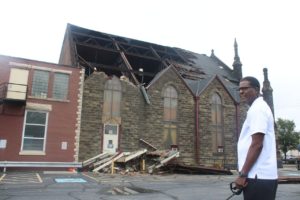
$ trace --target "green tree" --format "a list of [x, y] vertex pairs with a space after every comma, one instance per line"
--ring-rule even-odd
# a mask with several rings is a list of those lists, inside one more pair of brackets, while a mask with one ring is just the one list
[[277, 127], [278, 138], [279, 146], [280, 150], [284, 153], [284, 158], [286, 161], [286, 155], [287, 151], [291, 150], [296, 149], [298, 144], [299, 144], [300, 135], [298, 131], [297, 133], [295, 130], [295, 125], [294, 121], [289, 120], [285, 119], [278, 118], [277, 123], [276, 121]]

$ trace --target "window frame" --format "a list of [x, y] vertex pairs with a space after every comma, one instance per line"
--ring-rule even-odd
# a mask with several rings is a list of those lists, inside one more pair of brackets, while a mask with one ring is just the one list
[[[59, 72], [54, 72], [53, 75], [52, 87], [52, 91], [51, 98], [57, 100], [68, 100], [69, 93], [70, 79], [70, 74]], [[55, 94], [55, 83], [57, 82], [56, 79], [57, 76], [55, 75], [63, 75], [67, 77], [66, 86], [65, 91], [61, 93], [64, 94], [65, 92], [64, 98], [56, 98], [54, 94]], [[63, 87], [59, 87], [57, 88], [61, 88]], [[60, 84], [57, 85], [61, 86]]]
[[177, 118], [178, 104], [178, 93], [175, 87], [171, 85], [169, 85], [165, 87], [163, 91], [163, 111], [164, 109], [163, 117], [164, 121], [171, 122], [176, 122]]
[[[23, 125], [22, 138], [21, 145], [21, 149], [20, 154], [23, 154], [27, 152], [34, 154], [40, 152], [40, 153], [44, 153], [46, 148], [46, 144], [47, 134], [48, 126], [49, 112], [45, 111], [35, 110], [26, 110], [25, 112]], [[28, 149], [24, 150], [24, 145], [26, 137], [28, 139], [34, 139], [34, 137], [29, 137], [25, 136], [26, 132], [25, 133], [27, 124], [39, 126], [41, 125], [44, 126], [44, 133], [43, 138], [38, 138], [42, 140], [43, 140], [43, 145], [42, 150], [32, 150]], [[44, 125], [40, 124], [27, 123], [27, 120], [28, 112], [40, 113], [44, 113], [46, 116], [45, 120], [45, 124]]]
[[219, 154], [222, 153], [224, 153], [224, 115], [222, 99], [221, 95], [217, 92], [213, 92], [211, 96], [211, 118], [212, 138], [212, 151]]
[[[117, 118], [121, 116], [121, 105], [122, 91], [122, 87], [120, 82], [118, 78], [114, 77], [113, 78], [106, 81], [104, 88], [103, 105], [103, 109], [102, 113], [104, 118], [108, 119]], [[107, 98], [109, 95], [109, 100], [107, 100]]]
[[[31, 96], [36, 98], [47, 99], [48, 97], [49, 87], [51, 72], [46, 70], [34, 69], [33, 72], [32, 84], [31, 89]], [[36, 92], [41, 92], [37, 95], [34, 90], [36, 86], [38, 89], [38, 85], [45, 82], [41, 82], [35, 81], [36, 76], [36, 72], [48, 73], [47, 86], [46, 90], [44, 94], [43, 91], [38, 91]], [[42, 95], [46, 94], [45, 95], [45, 96]]]

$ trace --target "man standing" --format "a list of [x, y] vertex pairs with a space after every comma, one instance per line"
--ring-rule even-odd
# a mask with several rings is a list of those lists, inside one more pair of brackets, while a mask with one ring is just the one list
[[276, 196], [278, 175], [277, 172], [277, 166], [276, 147], [274, 127], [274, 118], [270, 108], [260, 95], [260, 86], [259, 82], [256, 78], [247, 76], [241, 79], [239, 86], [239, 89], [241, 100], [245, 102], [250, 106], [238, 140], [238, 163], [239, 175], [235, 182], [237, 188], [243, 188], [244, 200], [274, 200]]

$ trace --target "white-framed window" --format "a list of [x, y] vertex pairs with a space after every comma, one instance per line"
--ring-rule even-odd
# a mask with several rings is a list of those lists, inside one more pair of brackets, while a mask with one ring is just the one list
[[40, 111], [26, 110], [24, 122], [23, 131], [22, 142], [21, 151], [45, 151], [45, 146], [47, 129], [48, 119], [48, 112], [42, 111]]
[[54, 78], [53, 87], [52, 98], [56, 99], [65, 100], [66, 100], [68, 95], [69, 81], [69, 74], [61, 73], [54, 73]]
[[49, 71], [39, 70], [34, 70], [33, 77], [32, 86], [32, 90], [31, 95], [35, 97], [42, 98], [47, 98], [48, 90], [49, 76], [50, 72]]

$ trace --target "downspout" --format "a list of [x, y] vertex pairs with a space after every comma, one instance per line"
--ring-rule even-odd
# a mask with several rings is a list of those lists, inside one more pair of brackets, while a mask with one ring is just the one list
[[195, 155], [196, 163], [199, 164], [199, 150], [200, 146], [199, 141], [199, 96], [195, 96]]
[[240, 108], [239, 104], [236, 103], [235, 105], [236, 109], [236, 143], [238, 141], [240, 129], [239, 126], [240, 128]]
[[[240, 107], [238, 103], [235, 104], [236, 112], [236, 127], [235, 142], [235, 151], [234, 151], [236, 155], [236, 160], [237, 158], [237, 144], [239, 137], [240, 127], [239, 129], [240, 125]], [[237, 159], [236, 161], [236, 166], [238, 169]]]

